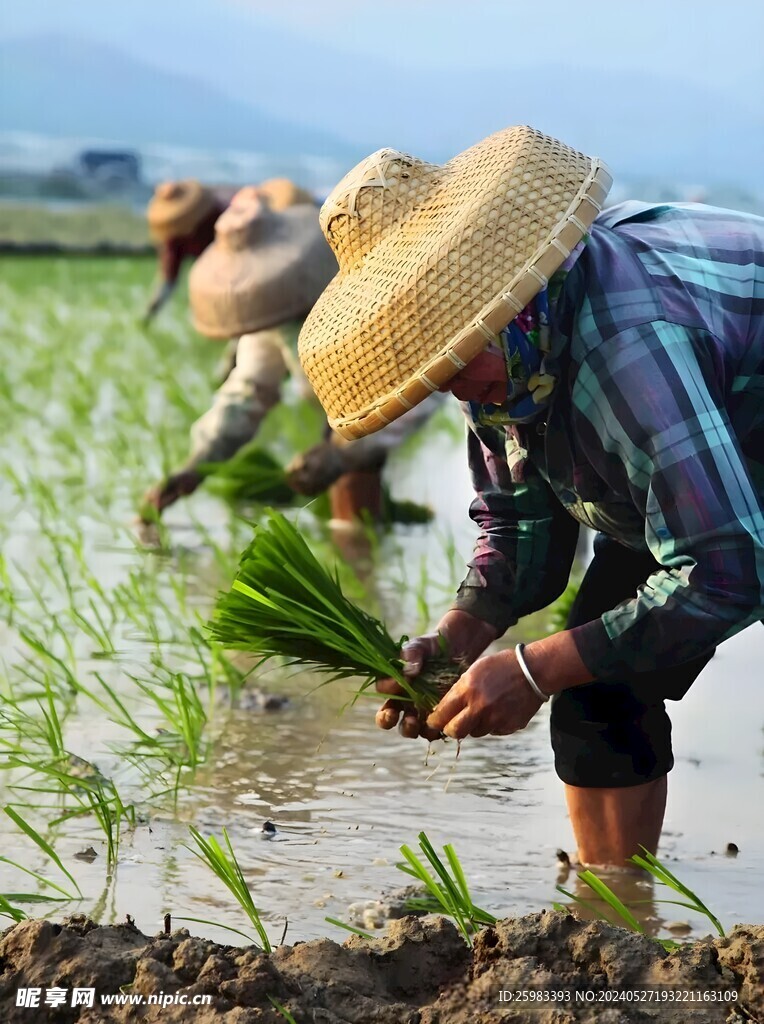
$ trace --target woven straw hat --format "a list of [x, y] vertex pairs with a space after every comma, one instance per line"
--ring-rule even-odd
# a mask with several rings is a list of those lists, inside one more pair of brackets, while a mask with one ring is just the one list
[[299, 204], [276, 213], [264, 200], [245, 189], [235, 197], [231, 205], [218, 219], [215, 226], [215, 240], [193, 265], [189, 278], [189, 294], [193, 324], [199, 332], [211, 338], [226, 339], [275, 326], [305, 316], [337, 271], [337, 263], [321, 232], [315, 205]]
[[214, 192], [194, 179], [179, 181], [169, 181], [157, 185], [153, 196], [148, 205], [147, 214], [150, 232], [156, 241], [162, 242], [174, 237], [183, 237], [191, 233], [204, 218], [214, 210], [216, 202]]
[[272, 210], [279, 212], [296, 205], [307, 204], [316, 205], [314, 197], [307, 191], [298, 186], [290, 180], [285, 178], [276, 178], [267, 180], [256, 186], [250, 186], [241, 190], [237, 195], [249, 194], [259, 196], [266, 200]]
[[498, 132], [443, 165], [430, 164], [394, 150], [382, 149], [360, 163], [337, 185], [320, 210], [320, 223], [341, 268], [306, 320], [299, 338], [300, 361], [327, 413], [332, 428], [349, 440], [383, 428], [446, 383], [487, 345], [546, 284], [584, 234], [600, 210], [612, 182], [606, 166], [529, 127], [515, 127]]

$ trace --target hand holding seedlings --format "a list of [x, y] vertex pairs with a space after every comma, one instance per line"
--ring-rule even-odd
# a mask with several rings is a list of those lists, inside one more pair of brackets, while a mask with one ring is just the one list
[[448, 692], [426, 720], [428, 729], [440, 731], [455, 739], [462, 739], [468, 736], [481, 737], [488, 735], [508, 735], [524, 728], [541, 707], [542, 701], [534, 694], [522, 672], [514, 651], [507, 650], [480, 659], [468, 669]]
[[[404, 674], [408, 678], [415, 678], [422, 670], [424, 665], [446, 655], [452, 661], [465, 667], [469, 666], [497, 636], [494, 627], [468, 613], [451, 609], [443, 618], [434, 632], [417, 637], [402, 646], [401, 653]], [[393, 678], [385, 678], [376, 683], [377, 691], [394, 697], [383, 703], [376, 716], [376, 724], [381, 728], [387, 730], [394, 728], [400, 719], [399, 730], [402, 735], [408, 738], [422, 737], [430, 741], [441, 737], [441, 731], [426, 725], [426, 712], [415, 708], [410, 702], [393, 699], [404, 692]]]
[[194, 492], [202, 481], [203, 477], [197, 470], [191, 469], [181, 471], [167, 478], [159, 484], [152, 486], [143, 497], [141, 507], [141, 520], [146, 521], [151, 521], [151, 516], [147, 510], [152, 509], [159, 514], [167, 507], [173, 504], [181, 497], [186, 496]]
[[344, 595], [338, 577], [318, 562], [297, 528], [282, 515], [271, 510], [255, 529], [255, 538], [242, 557], [231, 591], [219, 598], [209, 630], [212, 639], [228, 647], [250, 651], [264, 661], [276, 657], [324, 675], [326, 682], [350, 678], [361, 679], [356, 696], [373, 687], [378, 679], [394, 679], [409, 705], [427, 713], [435, 707], [445, 689], [459, 677], [460, 667], [449, 657], [431, 658], [424, 671], [407, 677], [400, 656], [400, 642], [391, 637], [383, 623], [361, 609]]
[[[391, 677], [377, 681], [376, 686], [377, 692], [394, 695], [393, 698], [385, 701], [377, 712], [375, 720], [378, 727], [385, 730], [393, 729], [397, 725], [402, 736], [409, 738], [421, 737], [429, 741], [441, 738], [441, 733], [427, 727], [426, 723], [427, 711], [418, 709], [409, 702], [395, 699], [396, 696], [402, 696], [404, 692], [399, 684]], [[441, 651], [441, 636], [435, 633], [419, 637], [401, 647], [401, 655], [404, 675], [412, 678], [418, 675], [425, 660], [436, 657]]]

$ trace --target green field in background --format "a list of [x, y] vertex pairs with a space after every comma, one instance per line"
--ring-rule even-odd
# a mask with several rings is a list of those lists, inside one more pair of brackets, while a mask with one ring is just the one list
[[145, 218], [128, 207], [103, 204], [81, 204], [58, 208], [42, 205], [0, 202], [0, 244], [31, 245], [51, 244], [64, 247], [85, 248], [107, 244], [115, 246], [140, 247], [150, 245]]

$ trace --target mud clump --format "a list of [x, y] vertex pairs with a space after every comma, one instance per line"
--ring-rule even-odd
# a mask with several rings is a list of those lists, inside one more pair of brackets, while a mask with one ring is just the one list
[[[98, 926], [83, 917], [68, 918], [61, 926], [44, 920], [24, 920], [0, 935], [0, 1020], [9, 1024], [49, 1021], [53, 1024], [125, 1024], [136, 1021], [178, 1024], [192, 1019], [197, 1024], [284, 1024], [271, 1000], [281, 1003], [299, 1024], [573, 1024], [644, 1022], [718, 1024], [764, 1019], [764, 926], [737, 926], [726, 939], [705, 939], [668, 953], [655, 941], [600, 922], [584, 922], [560, 913], [548, 912], [500, 922], [479, 934], [470, 951], [450, 922], [440, 917], [406, 917], [390, 922], [388, 934], [370, 941], [354, 936], [341, 945], [327, 938], [280, 947], [268, 956], [255, 948], [224, 946], [178, 931], [149, 938], [132, 925]], [[737, 992], [736, 1002], [561, 1002], [561, 991], [599, 993], [615, 990], [639, 990], [649, 986], [703, 993]], [[67, 1004], [74, 987], [95, 989], [94, 1006], [45, 1005], [45, 993], [54, 987], [67, 990]], [[41, 988], [40, 1006], [16, 1006], [20, 988]], [[133, 996], [133, 1005], [103, 1005], [102, 997], [117, 994]], [[535, 992], [534, 1002], [507, 1001], [507, 993]], [[169, 996], [179, 1001], [167, 1006]]]

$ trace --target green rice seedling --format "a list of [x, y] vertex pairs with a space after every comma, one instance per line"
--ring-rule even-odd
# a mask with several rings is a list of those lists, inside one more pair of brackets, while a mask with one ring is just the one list
[[201, 628], [197, 628], [193, 626], [188, 626], [184, 638], [185, 644], [193, 649], [194, 656], [199, 665], [200, 671], [199, 681], [205, 683], [208, 693], [208, 701], [210, 713], [214, 707], [217, 689], [218, 676], [214, 668], [214, 662], [211, 644], [201, 631], [204, 627], [204, 620], [202, 616], [196, 616]]
[[[623, 902], [609, 886], [595, 874], [588, 869], [578, 874], [579, 878], [586, 883], [599, 898], [610, 907], [627, 927], [634, 932], [642, 934], [645, 932], [643, 927]], [[589, 901], [571, 893], [562, 886], [557, 885], [558, 891], [571, 898], [578, 904], [592, 911], [600, 918], [611, 924], [616, 924], [615, 920], [603, 912], [598, 910], [596, 906]], [[557, 904], [555, 909], [566, 909]]]
[[[433, 559], [430, 551], [423, 551], [414, 562], [410, 547], [397, 542], [396, 538], [390, 537], [386, 543], [378, 577], [386, 597], [385, 605], [394, 608], [398, 616], [405, 611], [405, 621], [412, 622], [414, 632], [424, 632], [453, 603], [453, 596], [463, 572], [463, 564], [451, 531], [434, 528], [427, 533], [432, 547], [438, 554], [437, 560]], [[409, 600], [402, 606], [400, 597], [405, 593]]]
[[187, 922], [201, 924], [225, 930], [244, 938], [249, 943], [259, 944], [252, 938], [251, 934], [218, 921], [187, 916], [183, 916], [172, 914], [173, 921], [182, 922]]
[[157, 742], [155, 737], [145, 731], [130, 712], [114, 688], [109, 685], [100, 673], [94, 673], [94, 677], [106, 693], [108, 697], [104, 698], [84, 686], [80, 688], [80, 692], [108, 714], [111, 721], [119, 725], [136, 737], [139, 744], [151, 747]]
[[129, 622], [137, 628], [140, 637], [154, 644], [160, 644], [162, 640], [161, 630], [162, 618], [158, 615], [155, 599], [156, 593], [150, 574], [143, 568], [131, 570], [126, 580], [116, 585], [113, 592], [113, 599], [116, 606]]
[[0, 855], [0, 862], [8, 865], [34, 878], [39, 884], [52, 888], [62, 894], [63, 898], [50, 896], [39, 893], [4, 893], [5, 899], [19, 902], [34, 903], [67, 902], [76, 898], [61, 886], [42, 875], [7, 857]]
[[[75, 879], [63, 864], [53, 848], [12, 806], [5, 806], [4, 812], [35, 844], [42, 852], [46, 854], [73, 885], [77, 893], [81, 897], [82, 893]], [[62, 893], [68, 898], [73, 898], [64, 890], [54, 883], [45, 880], [48, 885]]]
[[[646, 899], [632, 902], [632, 907], [643, 904], [679, 906], [700, 914], [710, 921], [719, 935], [723, 937], [725, 932], [719, 920], [694, 892], [677, 879], [660, 860], [643, 847], [643, 855], [633, 855], [628, 861], [646, 871], [662, 885], [683, 896], [682, 900], [667, 899], [663, 900]], [[631, 911], [608, 885], [592, 871], [586, 870], [577, 875], [617, 916], [621, 923], [633, 931], [644, 934], [644, 929]], [[558, 885], [557, 890], [577, 904], [585, 907], [599, 918], [615, 924], [615, 920], [589, 901]], [[657, 939], [668, 950], [678, 948], [681, 944], [673, 940]], [[555, 902], [555, 909], [569, 912], [568, 908]]]
[[426, 834], [420, 831], [418, 838], [420, 848], [427, 864], [406, 844], [400, 848], [406, 862], [396, 865], [400, 870], [413, 877], [423, 884], [430, 895], [429, 899], [413, 899], [409, 901], [410, 908], [420, 911], [442, 913], [453, 918], [467, 945], [472, 947], [472, 938], [480, 926], [495, 924], [497, 919], [488, 912], [476, 906], [472, 899], [464, 870], [451, 843], [443, 847], [448, 866], [440, 859]]
[[719, 920], [694, 892], [677, 879], [660, 860], [643, 847], [643, 855], [634, 855], [630, 859], [633, 864], [642, 868], [652, 875], [658, 882], [684, 897], [684, 900], [662, 900], [657, 902], [680, 906], [701, 914], [710, 921], [720, 936], [724, 936], [725, 932]]
[[[172, 590], [173, 596], [176, 602], [179, 615], [183, 621], [187, 621], [191, 617], [192, 613], [188, 605], [188, 578], [185, 573], [171, 574], [168, 582]], [[166, 607], [165, 611], [170, 611]]]
[[9, 916], [15, 921], [23, 920], [27, 917], [26, 913], [14, 904], [20, 903], [31, 904], [44, 904], [68, 902], [76, 898], [65, 889], [49, 879], [27, 867], [4, 856], [0, 856], [0, 862], [18, 870], [33, 878], [43, 887], [49, 887], [59, 892], [62, 896], [52, 896], [41, 893], [16, 892], [0, 894], [0, 916]]
[[326, 922], [343, 929], [351, 933], [359, 936], [365, 939], [370, 940], [374, 938], [373, 935], [347, 923], [335, 918], [328, 916], [324, 918]]
[[[72, 532], [67, 535], [57, 531], [48, 530], [46, 534], [50, 541], [55, 563], [50, 576], [51, 582], [57, 587], [63, 581], [69, 606], [66, 610], [66, 615], [83, 634], [91, 639], [97, 646], [96, 656], [112, 656], [116, 653], [111, 636], [115, 623], [114, 611], [106, 593], [87, 563], [82, 532]], [[109, 623], [104, 617], [104, 612], [111, 613]], [[82, 608], [86, 608], [90, 615], [83, 614]]]
[[387, 487], [383, 487], [382, 520], [384, 524], [389, 525], [397, 524], [404, 525], [418, 525], [430, 523], [434, 518], [434, 511], [429, 507], [407, 499], [395, 499]]
[[[395, 499], [387, 486], [383, 484], [380, 522], [383, 527], [390, 527], [394, 525], [413, 525], [430, 523], [434, 518], [434, 513], [432, 509], [426, 506], [407, 499]], [[327, 522], [331, 517], [331, 504], [327, 491], [310, 500], [307, 506], [316, 518]], [[371, 524], [372, 529], [380, 524]]]
[[291, 504], [296, 498], [295, 492], [288, 486], [284, 469], [275, 458], [257, 444], [249, 444], [224, 463], [201, 464], [198, 468], [205, 477], [207, 486], [231, 502], [253, 501], [274, 504]]
[[219, 597], [209, 630], [212, 640], [225, 646], [249, 651], [264, 661], [279, 656], [289, 664], [309, 668], [328, 677], [327, 682], [355, 677], [362, 678], [359, 694], [371, 688], [378, 678], [393, 677], [400, 685], [405, 698], [426, 712], [436, 705], [444, 689], [457, 679], [460, 671], [445, 659], [434, 660], [419, 677], [407, 679], [399, 656], [400, 642], [393, 641], [383, 623], [347, 600], [336, 573], [332, 575], [316, 559], [297, 528], [280, 514], [269, 509], [264, 523], [255, 528], [255, 538], [242, 557], [238, 574], [229, 593]]
[[88, 600], [88, 607], [95, 622], [94, 623], [73, 606], [68, 611], [74, 624], [79, 627], [83, 634], [89, 636], [98, 646], [98, 652], [93, 652], [93, 656], [112, 657], [118, 653], [112, 641], [110, 627], [105, 624], [98, 605], [91, 596]]
[[0, 916], [11, 918], [16, 923], [27, 918], [27, 914], [22, 910], [12, 905], [9, 897], [0, 894]]
[[[14, 758], [31, 750], [36, 752], [38, 757], [48, 760], [60, 760], [66, 756], [63, 737], [63, 725], [49, 673], [43, 672], [40, 678], [32, 677], [36, 688], [32, 691], [18, 693], [10, 678], [6, 680], [7, 692], [0, 700], [0, 749], [9, 757], [9, 762], [0, 767], [14, 767]], [[33, 700], [40, 714], [32, 714], [26, 707]], [[20, 673], [25, 679], [31, 675], [23, 666], [19, 666]], [[65, 714], [70, 700], [67, 695], [67, 703], [64, 708]]]
[[[107, 847], [107, 869], [111, 870], [116, 865], [123, 823], [135, 828], [135, 809], [133, 805], [124, 803], [113, 780], [104, 777], [96, 767], [86, 760], [67, 753], [64, 759], [50, 760], [30, 757], [22, 753], [8, 756], [7, 766], [29, 771], [32, 776], [37, 775], [49, 780], [54, 784], [53, 788], [47, 788], [36, 780], [33, 786], [15, 782], [11, 788], [16, 792], [30, 792], [38, 796], [49, 794], [67, 797], [74, 801], [74, 806], [69, 806], [57, 817], [48, 823], [52, 827], [74, 818], [92, 815], [103, 833]], [[11, 815], [12, 807], [6, 810]]]
[[281, 1017], [283, 1017], [287, 1024], [297, 1024], [297, 1022], [292, 1014], [277, 1000], [268, 994], [268, 999]]
[[208, 646], [211, 660], [210, 670], [216, 680], [221, 680], [226, 685], [230, 702], [234, 704], [238, 698], [252, 670], [243, 671], [238, 668], [224, 655], [222, 645], [210, 642]]
[[61, 707], [62, 717], [66, 715], [72, 704], [73, 696], [69, 691], [63, 694], [57, 689], [60, 681], [60, 674], [53, 672], [43, 659], [34, 658], [27, 651], [18, 650], [18, 659], [13, 666], [13, 675], [8, 677], [8, 682], [12, 681], [16, 703], [44, 700], [49, 691], [55, 691]]
[[247, 883], [233, 849], [226, 829], [223, 827], [223, 835], [227, 850], [224, 850], [213, 835], [207, 840], [192, 825], [189, 830], [199, 850], [187, 847], [193, 854], [213, 871], [233, 895], [252, 924], [260, 941], [252, 940], [267, 953], [271, 953], [273, 948]]
[[[116, 690], [98, 672], [93, 677], [99, 682], [102, 693], [82, 687], [81, 693], [108, 715], [109, 719], [133, 736], [131, 744], [119, 743], [112, 748], [121, 759], [133, 765], [147, 782], [154, 801], [169, 794], [177, 802], [182, 774], [187, 768], [192, 770], [206, 759], [206, 743], [202, 734], [208, 720], [193, 685], [183, 673], [170, 674], [170, 685], [166, 685], [157, 677], [145, 682], [136, 676], [129, 677], [163, 717], [164, 726], [147, 732], [130, 711]], [[174, 773], [171, 783], [166, 777], [167, 771]]]
[[[15, 624], [18, 630], [25, 629], [27, 633], [33, 632], [44, 649], [55, 643], [57, 637], [62, 645], [70, 661], [74, 661], [74, 648], [71, 636], [71, 629], [61, 623], [59, 616], [51, 607], [51, 595], [33, 579], [32, 573], [28, 572], [15, 563], [13, 567], [14, 572], [26, 585], [27, 591], [23, 594], [19, 588], [16, 602], [17, 620]], [[41, 637], [39, 632], [46, 629], [45, 637]], [[28, 607], [34, 601], [35, 608]]]
[[13, 627], [16, 617], [16, 601], [15, 590], [13, 586], [9, 572], [7, 561], [4, 555], [0, 551], [0, 606], [4, 620], [8, 626]]
[[[4, 900], [8, 902], [34, 904], [66, 903], [76, 898], [72, 896], [60, 897], [54, 897], [39, 893], [19, 892], [21, 893], [5, 893], [0, 896], [0, 900]], [[28, 870], [16, 862], [2, 857], [2, 862], [23, 871], [35, 878], [42, 884], [55, 885], [40, 874]]]
[[80, 807], [67, 811], [56, 819], [50, 822], [51, 827], [76, 817], [91, 814], [97, 822], [106, 841], [107, 853], [107, 870], [111, 871], [116, 866], [121, 838], [123, 822], [133, 829], [136, 821], [135, 808], [132, 804], [124, 804], [115, 783], [110, 779], [106, 779], [98, 773], [89, 777], [81, 777], [52, 769], [50, 774], [60, 782], [68, 794], [73, 795]]
[[[58, 672], [58, 679], [65, 684], [64, 690], [72, 695], [76, 693], [78, 688], [77, 682], [74, 672], [61, 658], [56, 655], [38, 638], [25, 630], [20, 630], [19, 634], [24, 643], [46, 663]], [[56, 678], [45, 672], [45, 679]], [[59, 686], [57, 689], [60, 694], [63, 688]]]
[[123, 820], [134, 830], [136, 821], [135, 808], [132, 804], [125, 805], [113, 781], [98, 779], [95, 784], [85, 786], [84, 795], [91, 812], [100, 826], [107, 842], [107, 870], [111, 871], [116, 866]]
[[138, 688], [160, 712], [164, 720], [158, 742], [161, 747], [175, 751], [174, 763], [194, 767], [203, 762], [206, 756], [203, 737], [207, 716], [195, 688], [184, 673], [168, 672], [168, 683], [165, 687], [156, 679], [144, 682], [136, 676], [129, 676]]

